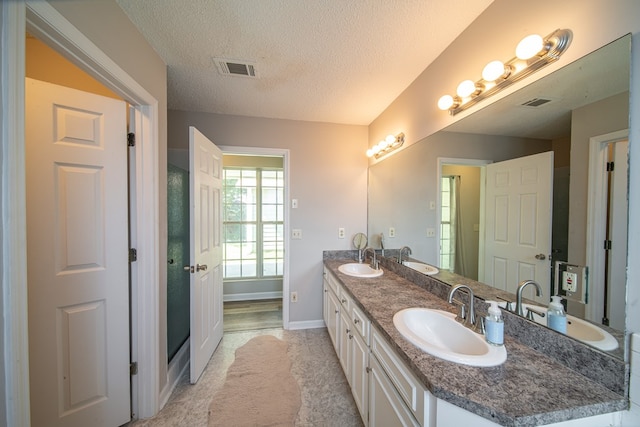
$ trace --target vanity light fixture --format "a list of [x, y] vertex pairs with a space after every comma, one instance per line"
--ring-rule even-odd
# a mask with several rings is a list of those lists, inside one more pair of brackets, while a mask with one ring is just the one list
[[546, 65], [559, 59], [571, 43], [572, 37], [572, 31], [567, 29], [558, 29], [544, 38], [535, 34], [523, 38], [516, 47], [516, 56], [505, 63], [495, 60], [488, 63], [482, 71], [482, 77], [479, 81], [466, 80], [460, 83], [456, 91], [456, 96], [444, 95], [438, 101], [438, 108], [445, 111], [449, 111], [449, 115], [454, 115], [470, 107], [494, 94], [513, 83], [533, 73]]
[[404, 133], [400, 133], [394, 136], [390, 134], [383, 140], [371, 148], [366, 151], [367, 157], [373, 157], [378, 158], [402, 146], [404, 142], [405, 137]]

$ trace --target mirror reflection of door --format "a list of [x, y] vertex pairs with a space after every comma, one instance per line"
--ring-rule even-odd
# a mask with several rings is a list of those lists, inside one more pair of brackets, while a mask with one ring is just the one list
[[627, 235], [628, 137], [628, 131], [625, 130], [591, 138], [590, 147], [588, 222], [590, 226], [587, 254], [587, 264], [589, 268], [589, 283], [591, 299], [585, 309], [586, 316], [589, 320], [607, 325], [619, 330], [624, 330], [625, 322], [624, 310], [619, 309], [625, 306], [625, 293], [627, 254]]

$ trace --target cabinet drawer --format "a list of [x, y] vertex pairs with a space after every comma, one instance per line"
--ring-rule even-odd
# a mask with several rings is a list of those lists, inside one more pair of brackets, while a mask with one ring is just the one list
[[371, 348], [372, 352], [376, 357], [403, 400], [421, 425], [430, 425], [430, 419], [436, 414], [431, 409], [435, 400], [422, 384], [410, 371], [403, 362], [389, 346], [381, 334], [372, 325], [371, 330]]
[[352, 304], [352, 314], [351, 318], [353, 322], [354, 328], [358, 334], [359, 334], [368, 347], [370, 341], [369, 338], [370, 322], [367, 316], [354, 304]]

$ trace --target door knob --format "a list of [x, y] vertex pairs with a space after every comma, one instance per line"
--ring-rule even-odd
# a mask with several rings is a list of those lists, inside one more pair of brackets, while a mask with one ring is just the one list
[[543, 254], [538, 254], [534, 256], [536, 257], [535, 258], [539, 260], [545, 260], [546, 258], [547, 257]]
[[208, 267], [207, 266], [206, 264], [200, 265], [201, 264], [197, 264], [196, 267], [196, 271], [206, 271]]

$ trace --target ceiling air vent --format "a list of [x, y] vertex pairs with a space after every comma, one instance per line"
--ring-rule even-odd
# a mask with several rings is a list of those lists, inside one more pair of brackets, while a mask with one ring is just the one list
[[534, 98], [530, 100], [521, 104], [522, 106], [533, 107], [538, 107], [552, 101], [551, 99], [539, 98]]
[[244, 77], [257, 78], [256, 63], [249, 61], [238, 60], [234, 60], [219, 58], [212, 58], [216, 65], [220, 74], [225, 75], [237, 76]]

